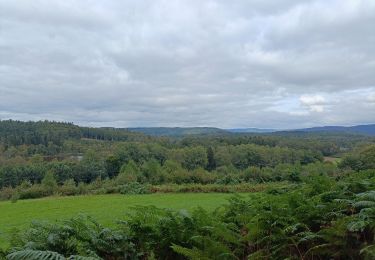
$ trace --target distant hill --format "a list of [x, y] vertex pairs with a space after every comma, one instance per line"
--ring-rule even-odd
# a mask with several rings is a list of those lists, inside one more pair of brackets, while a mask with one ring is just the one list
[[223, 129], [212, 127], [146, 127], [124, 128], [102, 127], [103, 128], [87, 127], [82, 127], [71, 123], [47, 121], [29, 122], [10, 120], [0, 120], [0, 144], [13, 145], [32, 144], [36, 145], [40, 144], [47, 145], [50, 143], [57, 144], [62, 144], [64, 140], [85, 138], [90, 139], [113, 141], [134, 141], [150, 139], [160, 136], [178, 137], [196, 135], [229, 135], [233, 134], [278, 135], [301, 135], [312, 134], [316, 135], [325, 134], [355, 134], [375, 136], [375, 124], [350, 126], [349, 127], [339, 126], [328, 126], [289, 130], [282, 131], [273, 129], [249, 128]]
[[28, 122], [11, 120], [0, 120], [0, 144], [11, 145], [40, 145], [38, 144], [46, 145], [53, 144], [62, 145], [65, 140], [78, 140], [83, 138], [88, 139], [115, 141], [134, 141], [150, 139], [151, 138], [140, 133], [136, 133], [124, 130], [123, 129], [109, 128], [80, 127], [72, 123], [48, 121], [39, 121], [35, 122], [29, 121]]
[[273, 129], [269, 129], [253, 128], [239, 128], [235, 129], [225, 129], [228, 131], [232, 133], [269, 133], [276, 132], [279, 130]]
[[279, 134], [284, 134], [313, 133], [317, 134], [322, 133], [334, 133], [355, 134], [370, 135], [375, 136], [375, 123], [370, 125], [360, 125], [347, 127], [341, 126], [327, 126], [307, 128], [301, 129], [281, 130], [273, 129], [251, 128], [245, 128], [223, 129], [212, 127], [147, 127], [129, 128], [123, 129], [132, 132], [136, 132], [145, 134], [151, 136], [172, 136], [201, 135], [211, 135], [234, 134]]
[[178, 136], [193, 135], [224, 134], [228, 134], [229, 132], [225, 130], [219, 128], [209, 127], [138, 127], [136, 128], [127, 128], [128, 131], [135, 132], [143, 133], [144, 134], [154, 136]]
[[307, 132], [338, 132], [356, 134], [375, 135], [375, 124], [372, 124], [368, 125], [359, 125], [346, 127], [342, 126], [330, 126], [316, 127], [301, 129], [294, 130], [294, 131]]

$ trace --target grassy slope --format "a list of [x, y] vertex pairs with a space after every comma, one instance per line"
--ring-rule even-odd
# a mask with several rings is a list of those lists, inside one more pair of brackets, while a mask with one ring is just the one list
[[130, 207], [138, 205], [154, 205], [158, 207], [176, 209], [191, 209], [195, 207], [200, 206], [208, 210], [212, 210], [226, 202], [226, 199], [233, 195], [229, 194], [215, 193], [186, 193], [182, 194], [161, 194], [139, 195], [99, 195], [49, 198], [30, 200], [23, 200], [16, 203], [6, 202], [0, 202], [0, 246], [3, 247], [7, 244], [7, 235], [9, 231], [16, 228], [19, 229], [26, 228], [32, 220], [43, 220], [54, 221], [69, 218], [78, 214], [83, 213], [92, 216], [104, 225], [113, 225], [117, 219], [118, 221]]

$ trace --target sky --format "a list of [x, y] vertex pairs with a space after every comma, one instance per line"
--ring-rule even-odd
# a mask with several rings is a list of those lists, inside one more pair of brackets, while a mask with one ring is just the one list
[[328, 125], [349, 125], [375, 123], [375, 0], [369, 0], [233, 0], [138, 0], [63, 0], [0, 0], [0, 119], [66, 121], [88, 126], [138, 127], [145, 126], [209, 126], [225, 128], [239, 128], [252, 127], [286, 129]]

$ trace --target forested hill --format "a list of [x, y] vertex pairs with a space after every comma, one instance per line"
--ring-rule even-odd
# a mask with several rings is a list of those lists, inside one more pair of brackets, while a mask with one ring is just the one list
[[100, 128], [80, 127], [71, 123], [47, 121], [30, 122], [26, 122], [10, 120], [0, 121], [0, 143], [8, 145], [16, 145], [29, 144], [40, 145], [38, 144], [47, 145], [50, 143], [61, 145], [66, 140], [73, 139], [77, 140], [83, 138], [113, 141], [131, 141], [149, 139], [145, 135], [124, 130], [125, 129], [105, 128]]
[[127, 130], [134, 132], [138, 132], [153, 136], [181, 136], [192, 135], [223, 134], [228, 134], [229, 132], [225, 130], [217, 128], [211, 127], [142, 127], [144, 128], [141, 127], [137, 128], [128, 128]]
[[346, 127], [342, 126], [330, 126], [316, 127], [310, 128], [300, 129], [297, 131], [308, 132], [326, 132], [345, 133], [360, 134], [371, 135], [375, 135], [375, 124], [371, 124], [367, 125], [359, 125]]
[[287, 134], [285, 135], [301, 134], [305, 133], [330, 134], [334, 133], [335, 134], [353, 134], [368, 135], [375, 136], [375, 124], [370, 124], [368, 125], [359, 125], [346, 127], [344, 126], [326, 126], [316, 127], [297, 129], [284, 130], [268, 129], [248, 128], [232, 129], [228, 129], [229, 132], [234, 133], [246, 134], [247, 133], [256, 133], [260, 134], [267, 133], [278, 135]]
[[368, 125], [360, 125], [347, 127], [343, 126], [327, 126], [307, 128], [300, 129], [282, 130], [270, 129], [250, 128], [228, 129], [223, 129], [212, 127], [149, 127], [129, 128], [125, 129], [133, 132], [137, 132], [152, 136], [167, 136], [172, 137], [194, 135], [218, 135], [241, 134], [268, 134], [281, 135], [283, 134], [290, 135], [302, 133], [333, 134], [355, 134], [368, 135], [375, 136], [375, 124]]
[[233, 133], [223, 129], [211, 127], [172, 127], [128, 128], [108, 128], [80, 127], [72, 123], [48, 121], [28, 122], [9, 120], [0, 121], [0, 143], [7, 145], [47, 145], [51, 143], [58, 145], [62, 145], [65, 140], [78, 140], [83, 138], [99, 140], [114, 141], [142, 141], [154, 139], [161, 136], [172, 137], [185, 137], [214, 136], [228, 137], [233, 135], [246, 136], [254, 134], [258, 135], [279, 136], [283, 136], [318, 135], [322, 138], [324, 133], [329, 135], [336, 134], [339, 136], [353, 135], [351, 134], [375, 135], [375, 125], [365, 125], [349, 127], [332, 126], [330, 127], [319, 127], [286, 131], [280, 131], [272, 133], [259, 133], [239, 132]]

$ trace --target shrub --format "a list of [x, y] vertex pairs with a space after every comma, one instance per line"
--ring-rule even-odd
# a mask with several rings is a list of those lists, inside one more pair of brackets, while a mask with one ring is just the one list
[[44, 186], [36, 184], [34, 185], [33, 185], [29, 188], [24, 190], [20, 190], [18, 191], [19, 195], [19, 199], [32, 199], [45, 197], [50, 195], [51, 194], [50, 191], [46, 190]]
[[10, 187], [6, 187], [0, 190], [0, 200], [8, 200], [12, 197], [15, 192], [15, 189], [14, 189]]
[[196, 183], [204, 184], [213, 183], [216, 181], [216, 176], [213, 172], [209, 172], [201, 168], [199, 168], [191, 172], [189, 172], [190, 174], [191, 182]]
[[133, 160], [131, 160], [126, 164], [125, 164], [121, 167], [119, 175], [116, 178], [116, 183], [120, 185], [122, 185], [131, 182], [141, 182], [142, 180], [142, 176], [140, 170], [136, 164]]
[[163, 185], [152, 186], [150, 190], [153, 193], [159, 192], [162, 193], [178, 193], [195, 192], [199, 193], [200, 192], [206, 193], [210, 192], [227, 193], [255, 192], [264, 191], [270, 184], [258, 184], [242, 183], [234, 185], [216, 184], [209, 184], [205, 185], [199, 184], [187, 184], [179, 185], [175, 184]]
[[146, 194], [151, 193], [151, 189], [150, 185], [147, 185], [141, 184], [137, 182], [134, 182], [121, 186], [120, 191], [121, 194]]
[[28, 243], [22, 249], [18, 248], [7, 255], [8, 259], [85, 259], [89, 260], [100, 259], [138, 259], [133, 245], [126, 234], [103, 227], [91, 218], [83, 216], [78, 216], [62, 223], [54, 224], [39, 222], [33, 222], [30, 229], [20, 234], [18, 244]]
[[62, 194], [60, 195], [69, 196], [78, 194], [78, 189], [74, 180], [73, 179], [69, 179], [68, 181], [67, 179], [61, 187], [59, 187], [59, 192]]
[[78, 194], [82, 195], [87, 194], [88, 194], [88, 191], [89, 193], [88, 187], [85, 183], [81, 182], [80, 182], [77, 187], [77, 190]]
[[18, 192], [17, 192], [13, 193], [13, 194], [10, 199], [12, 203], [16, 203], [20, 198], [20, 196]]
[[42, 181], [42, 185], [45, 190], [45, 191], [48, 195], [52, 195], [53, 193], [57, 191], [57, 184], [56, 180], [52, 171], [48, 171], [44, 177]]
[[218, 179], [217, 179], [215, 183], [217, 184], [230, 185], [237, 184], [241, 183], [242, 180], [238, 177], [240, 176], [230, 175], [226, 175], [222, 177]]

